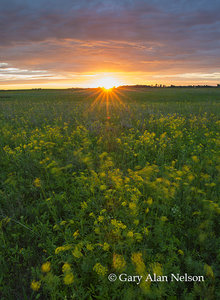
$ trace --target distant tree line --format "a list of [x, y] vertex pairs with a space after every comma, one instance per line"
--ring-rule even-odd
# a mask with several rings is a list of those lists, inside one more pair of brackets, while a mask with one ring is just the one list
[[217, 88], [215, 87], [220, 88], [220, 84], [215, 85], [217, 86], [207, 85], [170, 85], [168, 86], [160, 84], [155, 84], [153, 85], [124, 85], [117, 87], [120, 88]]

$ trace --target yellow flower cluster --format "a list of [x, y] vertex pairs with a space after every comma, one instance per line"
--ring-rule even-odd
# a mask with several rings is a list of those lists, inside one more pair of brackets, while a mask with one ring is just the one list
[[99, 216], [97, 220], [101, 223], [103, 222], [104, 218], [103, 216]]
[[41, 283], [42, 282], [38, 281], [33, 280], [31, 283], [31, 289], [34, 291], [38, 291], [40, 289]]
[[80, 248], [81, 247], [75, 246], [74, 250], [72, 252], [73, 256], [77, 258], [79, 258], [83, 256], [83, 255]]
[[136, 203], [132, 202], [129, 203], [129, 207], [133, 212], [134, 214], [135, 212], [137, 207]]
[[134, 234], [133, 231], [129, 231], [127, 234], [127, 237], [132, 238], [133, 238]]
[[93, 268], [93, 269], [97, 274], [101, 276], [105, 276], [107, 274], [108, 270], [107, 268], [103, 266], [99, 263], [96, 263]]
[[64, 245], [66, 246], [61, 246], [56, 248], [55, 250], [55, 254], [57, 254], [62, 251], [66, 251], [72, 248], [72, 246], [70, 245]]
[[65, 285], [69, 285], [73, 283], [74, 281], [74, 276], [72, 272], [71, 271], [71, 267], [69, 263], [64, 263], [62, 267], [62, 271], [64, 274], [63, 280]]
[[115, 254], [114, 252], [113, 257], [113, 268], [118, 271], [121, 271], [125, 269], [126, 263], [126, 262], [123, 256], [118, 254]]
[[73, 233], [73, 237], [76, 238], [79, 236], [79, 230], [78, 230]]
[[88, 206], [88, 204], [84, 201], [82, 202], [81, 203], [81, 207], [84, 211]]
[[112, 219], [111, 222], [112, 225], [119, 229], [119, 228], [122, 229], [126, 229], [126, 225], [125, 225], [120, 221], [115, 220], [117, 219]]
[[138, 252], [139, 253], [134, 253], [133, 252], [132, 257], [131, 259], [136, 268], [137, 273], [141, 275], [142, 273], [143, 275], [145, 271], [145, 267], [146, 268], [142, 257], [142, 253]]
[[92, 244], [87, 244], [86, 247], [88, 251], [93, 251], [94, 247]]
[[103, 249], [104, 251], [108, 251], [110, 247], [108, 243], [106, 241], [103, 245]]
[[63, 279], [65, 285], [69, 285], [73, 283], [74, 279], [74, 275], [71, 273], [66, 273]]
[[51, 263], [49, 262], [45, 262], [47, 263], [42, 264], [41, 268], [42, 272], [46, 273], [50, 271], [51, 267]]
[[163, 275], [162, 271], [162, 267], [161, 264], [160, 264], [157, 262], [153, 263], [150, 265], [150, 266], [153, 272], [154, 273], [158, 276], [162, 276]]
[[184, 254], [184, 252], [180, 249], [179, 248], [178, 253], [183, 256]]
[[205, 264], [204, 267], [204, 271], [205, 271], [207, 276], [213, 278], [214, 278], [214, 274], [212, 269], [211, 266], [210, 266], [207, 264]]
[[66, 263], [64, 263], [62, 267], [62, 271], [63, 273], [71, 271], [71, 267], [70, 264]]
[[200, 162], [199, 161], [198, 157], [196, 156], [192, 156], [192, 160], [196, 163]]
[[41, 182], [39, 178], [36, 178], [33, 183], [35, 187], [41, 187]]

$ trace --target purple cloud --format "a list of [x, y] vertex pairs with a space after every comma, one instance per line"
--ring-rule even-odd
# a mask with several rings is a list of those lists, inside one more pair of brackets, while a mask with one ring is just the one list
[[40, 0], [35, 2], [24, 0], [2, 0], [0, 14], [0, 62], [10, 64], [13, 68], [24, 69], [31, 71], [44, 70], [58, 76], [68, 76], [72, 73], [101, 72], [142, 72], [148, 74], [171, 74], [218, 73], [220, 65], [219, 59], [220, 53], [220, 2], [213, 0], [208, 1], [200, 0], [187, 1], [183, 0], [177, 1], [154, 0], [150, 1], [139, 0], [107, 1], [96, 0], [92, 1], [86, 0], [76, 1]]

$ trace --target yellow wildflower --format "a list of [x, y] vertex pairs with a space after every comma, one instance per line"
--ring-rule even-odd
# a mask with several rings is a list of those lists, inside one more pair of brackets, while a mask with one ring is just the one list
[[157, 178], [156, 181], [158, 182], [162, 182], [163, 180], [163, 178]]
[[129, 202], [129, 207], [131, 210], [135, 210], [136, 208], [136, 203], [132, 202], [130, 204]]
[[107, 188], [106, 185], [101, 185], [100, 188], [101, 191], [107, 190], [105, 189]]
[[96, 234], [100, 234], [100, 228], [98, 227], [97, 226], [94, 230], [94, 231]]
[[98, 220], [100, 223], [103, 222], [104, 218], [103, 216], [99, 216], [98, 219]]
[[179, 248], [178, 253], [183, 256], [184, 254], [184, 252], [180, 249]]
[[210, 266], [207, 264], [204, 265], [204, 269], [205, 271], [207, 276], [213, 278], [214, 278], [214, 274], [212, 269], [211, 266]]
[[55, 254], [57, 254], [62, 251], [63, 251], [63, 248], [65, 247], [59, 246], [61, 247], [57, 247], [55, 250]]
[[160, 139], [164, 139], [167, 133], [165, 131], [164, 133], [160, 135]]
[[66, 224], [68, 222], [64, 220], [60, 222], [61, 227], [62, 226]]
[[162, 216], [161, 219], [161, 221], [165, 222], [166, 221], [169, 219], [165, 216]]
[[152, 268], [153, 273], [154, 273], [158, 276], [162, 276], [162, 265], [157, 262], [153, 263], [149, 266]]
[[139, 242], [143, 239], [142, 235], [139, 233], [135, 233], [134, 235], [136, 240]]
[[70, 264], [66, 263], [64, 263], [62, 267], [62, 271], [63, 273], [68, 272], [70, 272], [71, 268]]
[[197, 156], [192, 156], [192, 160], [196, 163], [200, 161], [199, 160]]
[[78, 247], [76, 246], [72, 252], [73, 256], [77, 257], [75, 258], [80, 258], [82, 255], [83, 257], [83, 255]]
[[93, 251], [94, 247], [92, 244], [87, 244], [86, 246], [87, 250], [92, 251]]
[[137, 219], [135, 219], [133, 223], [137, 226], [139, 224], [139, 220]]
[[88, 204], [84, 201], [85, 202], [81, 202], [81, 207], [84, 211], [88, 206]]
[[183, 174], [184, 173], [180, 170], [178, 170], [177, 173], [177, 175], [181, 177]]
[[42, 272], [46, 273], [50, 271], [51, 267], [51, 263], [49, 262], [45, 262], [47, 263], [42, 264], [41, 268]]
[[66, 246], [61, 246], [56, 248], [55, 250], [55, 254], [57, 254], [62, 251], [66, 251], [70, 249], [72, 247], [69, 245], [64, 245]]
[[41, 285], [40, 281], [35, 281], [34, 279], [31, 283], [31, 289], [34, 291], [38, 291]]
[[134, 234], [133, 231], [129, 231], [127, 234], [127, 235], [129, 238], [133, 238]]
[[125, 183], [129, 183], [130, 182], [130, 178], [126, 177], [125, 177], [124, 181]]
[[41, 187], [41, 182], [39, 178], [36, 178], [33, 183], [35, 187]]
[[101, 263], [96, 263], [93, 268], [93, 269], [98, 275], [102, 276], [106, 275], [106, 274], [108, 271], [108, 269], [100, 264]]
[[143, 233], [146, 235], [150, 234], [149, 233], [149, 231], [147, 227], [144, 227], [143, 229]]
[[78, 238], [76, 237], [79, 236], [79, 230], [78, 230], [74, 232], [73, 235], [74, 238]]
[[117, 221], [116, 219], [112, 219], [111, 222], [111, 224], [117, 228], [126, 229], [127, 226], [122, 223], [121, 221]]
[[189, 181], [193, 181], [194, 179], [194, 177], [191, 173], [189, 176], [188, 174], [188, 179]]
[[67, 285], [69, 285], [73, 283], [74, 279], [74, 277], [72, 273], [68, 273], [64, 276], [64, 280], [63, 278], [64, 282], [64, 284]]
[[105, 242], [103, 245], [103, 249], [104, 251], [108, 251], [110, 246], [109, 245], [109, 244]]
[[123, 256], [118, 254], [113, 254], [113, 265], [114, 269], [119, 270], [117, 271], [121, 271], [125, 269], [126, 263]]
[[117, 220], [116, 219], [112, 219], [111, 222], [112, 225], [116, 227], [117, 227]]
[[185, 165], [184, 164], [183, 169], [185, 172], [189, 172], [190, 170], [189, 166]]
[[153, 201], [153, 200], [150, 196], [147, 201], [148, 205], [151, 205]]
[[105, 172], [101, 172], [100, 175], [100, 177], [103, 177], [101, 178], [105, 177], [106, 173], [105, 175]]
[[146, 215], [147, 213], [148, 215], [149, 209], [148, 207], [145, 211]]
[[210, 175], [206, 174], [202, 174], [201, 177], [206, 180], [208, 180], [210, 177]]
[[108, 156], [108, 153], [106, 152], [104, 152], [98, 156], [100, 157], [98, 158], [102, 159], [107, 156]]
[[142, 255], [143, 254], [139, 252], [137, 253], [133, 253], [132, 256], [132, 261], [136, 268], [136, 270], [138, 273], [139, 274], [144, 274], [145, 270], [145, 265], [143, 261]]

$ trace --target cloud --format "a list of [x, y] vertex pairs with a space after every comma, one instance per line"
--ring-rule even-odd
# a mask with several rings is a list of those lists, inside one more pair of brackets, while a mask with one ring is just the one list
[[[220, 66], [219, 58], [220, 54], [220, 2], [213, 0], [208, 1], [198, 0], [187, 1], [161, 0], [116, 0], [78, 0], [74, 1], [68, 0], [40, 0], [36, 1], [20, 0], [1, 0], [0, 20], [1, 60], [20, 70], [33, 70], [38, 71], [45, 70], [51, 76], [70, 77], [72, 73], [121, 72], [143, 72], [156, 75], [177, 74], [196, 74], [200, 73], [209, 74], [216, 73]], [[47, 74], [39, 74], [43, 78], [48, 79]], [[27, 77], [34, 74], [19, 74]]]
[[0, 82], [3, 82], [11, 80], [30, 80], [49, 79], [64, 79], [64, 77], [55, 75], [56, 74], [49, 73], [45, 70], [35, 70], [21, 69], [9, 66], [9, 64], [7, 63], [0, 63]]
[[4, 44], [14, 42], [41, 41], [49, 39], [61, 39], [106, 40], [145, 41], [149, 40], [154, 41], [162, 40], [164, 43], [169, 37], [169, 41], [180, 42], [184, 39], [189, 40], [193, 37], [199, 40], [208, 39], [207, 33], [215, 34], [219, 34], [219, 10], [220, 6], [219, 2], [211, 0], [208, 2], [192, 0], [189, 7], [188, 1], [153, 1], [114, 1], [116, 0], [108, 1], [71, 1], [65, 0], [61, 2], [56, 0], [50, 1], [40, 0], [35, 2], [22, 0], [18, 1], [13, 0], [3, 1], [3, 8], [0, 13], [1, 25], [3, 29], [0, 33], [0, 37]]
[[218, 72], [214, 72], [216, 73], [190, 73], [176, 74], [168, 75], [170, 74], [162, 75], [155, 75], [152, 77], [157, 78], [175, 78], [192, 79], [202, 79], [211, 80], [209, 79], [217, 80], [215, 79], [220, 80], [220, 73]]

